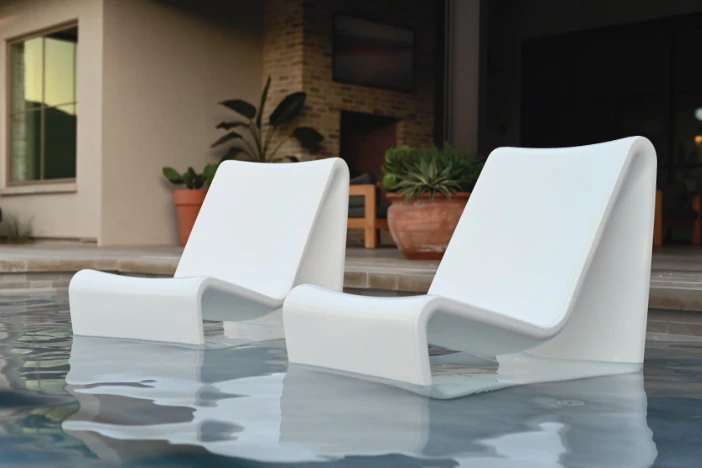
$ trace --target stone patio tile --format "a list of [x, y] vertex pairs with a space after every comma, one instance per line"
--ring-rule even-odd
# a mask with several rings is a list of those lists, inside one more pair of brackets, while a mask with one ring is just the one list
[[117, 263], [116, 271], [123, 273], [134, 273], [155, 275], [174, 276], [177, 266], [177, 260], [173, 261], [159, 261], [129, 260], [122, 260]]
[[649, 305], [651, 308], [676, 310], [681, 309], [702, 311], [702, 289], [692, 289], [685, 287], [670, 287], [660, 288], [652, 283], [649, 299]]
[[669, 323], [668, 334], [675, 335], [682, 335], [689, 336], [702, 337], [702, 324], [689, 324]]
[[660, 321], [653, 321], [649, 320], [647, 324], [647, 332], [656, 333], [668, 333], [669, 327], [669, 323]]
[[368, 276], [368, 288], [373, 289], [387, 290], [394, 291], [398, 289], [398, 279], [403, 276], [391, 273], [387, 273], [369, 272], [367, 276]]
[[690, 313], [680, 310], [650, 310], [648, 313], [648, 321], [656, 321], [667, 322], [684, 323], [685, 321], [685, 317]]
[[368, 288], [368, 274], [364, 272], [356, 271], [346, 271], [344, 277], [344, 287], [351, 288]]
[[673, 334], [663, 333], [646, 333], [646, 339], [652, 341], [680, 342], [683, 343], [687, 342], [690, 343], [698, 343], [702, 342], [702, 336], [677, 335]]
[[421, 293], [427, 293], [433, 279], [433, 275], [399, 275], [398, 289], [402, 291], [407, 291]]
[[28, 263], [26, 260], [10, 260], [0, 259], [0, 270], [4, 272], [23, 272], [27, 271], [27, 267]]
[[684, 321], [685, 323], [694, 324], [702, 324], [702, 312], [693, 311], [689, 311], [685, 313], [684, 314]]

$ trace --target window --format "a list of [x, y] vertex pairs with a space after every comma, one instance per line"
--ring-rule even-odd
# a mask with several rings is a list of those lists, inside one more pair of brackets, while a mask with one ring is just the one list
[[8, 93], [8, 135], [9, 183], [15, 183], [74, 179], [76, 175], [76, 132], [77, 126], [76, 61], [78, 30], [76, 25], [18, 40], [10, 41], [8, 45], [9, 84]]

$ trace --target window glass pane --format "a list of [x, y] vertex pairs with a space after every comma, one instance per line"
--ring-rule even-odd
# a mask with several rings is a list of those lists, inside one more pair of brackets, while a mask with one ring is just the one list
[[45, 97], [44, 101], [47, 106], [54, 106], [76, 102], [75, 92], [76, 88], [76, 61], [77, 39], [77, 29], [68, 30], [53, 34], [45, 38]]
[[54, 108], [45, 108], [44, 133], [45, 137], [44, 150], [44, 179], [56, 179], [75, 178], [76, 172], [76, 138], [77, 118], [75, 105], [67, 105]]
[[10, 99], [12, 112], [22, 112], [29, 109], [38, 107], [42, 100], [43, 54], [42, 50], [43, 38], [35, 38], [23, 42], [11, 45], [10, 50]]
[[12, 181], [27, 181], [38, 180], [40, 175], [41, 135], [41, 111], [33, 111], [14, 114], [10, 117], [10, 173]]

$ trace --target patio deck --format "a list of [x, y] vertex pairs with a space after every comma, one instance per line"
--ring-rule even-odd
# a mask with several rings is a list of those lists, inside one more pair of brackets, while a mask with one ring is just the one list
[[[158, 247], [104, 248], [89, 244], [63, 243], [39, 243], [25, 246], [0, 245], [0, 296], [24, 293], [38, 294], [65, 291], [73, 274], [81, 269], [88, 268], [134, 276], [171, 276], [175, 271], [182, 249], [175, 247]], [[651, 340], [702, 342], [702, 254], [702, 248], [684, 247], [669, 247], [654, 250], [650, 295], [647, 338]], [[438, 265], [436, 261], [408, 261], [394, 248], [371, 250], [348, 248], [346, 263], [345, 286], [349, 291], [383, 295], [403, 295], [424, 293], [428, 290]]]
[[[174, 274], [182, 248], [173, 247], [99, 247], [89, 244], [57, 243], [38, 243], [24, 246], [0, 245], [0, 270], [4, 283], [22, 281], [27, 282], [36, 276], [30, 274], [58, 274], [67, 279], [78, 270], [86, 268], [132, 275], [144, 275], [169, 276]], [[428, 289], [438, 265], [437, 261], [410, 261], [405, 259], [398, 250], [391, 248], [368, 250], [360, 248], [349, 248], [347, 252], [345, 282], [345, 288], [395, 291], [399, 294], [416, 293], [425, 293]], [[686, 247], [666, 247], [654, 250], [651, 284], [650, 307], [658, 309], [702, 311], [702, 248]], [[11, 289], [7, 286], [1, 289]]]

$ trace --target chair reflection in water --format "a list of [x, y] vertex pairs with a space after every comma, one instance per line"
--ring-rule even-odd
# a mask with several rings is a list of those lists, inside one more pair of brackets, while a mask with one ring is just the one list
[[[154, 441], [202, 447], [214, 454], [252, 459], [263, 462], [306, 462], [336, 460], [356, 456], [389, 456], [452, 462], [452, 466], [504, 467], [506, 463], [538, 462], [540, 467], [565, 467], [578, 460], [580, 466], [647, 468], [656, 460], [656, 447], [646, 420], [647, 401], [641, 372], [575, 381], [526, 386], [453, 401], [435, 400], [379, 383], [300, 368], [287, 370], [284, 350], [257, 345], [245, 348], [211, 351], [179, 349], [152, 343], [129, 343], [78, 337], [71, 354], [67, 383], [82, 407], [61, 425], [71, 435], [92, 444], [95, 453], [110, 454], [117, 463], [150, 451]], [[110, 449], [111, 439], [130, 441], [130, 455]], [[397, 462], [397, 466], [411, 466], [407, 458]]]

